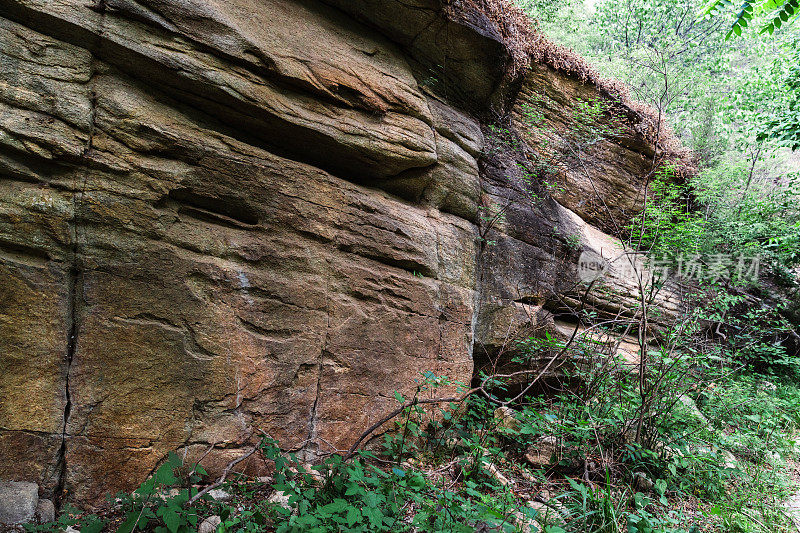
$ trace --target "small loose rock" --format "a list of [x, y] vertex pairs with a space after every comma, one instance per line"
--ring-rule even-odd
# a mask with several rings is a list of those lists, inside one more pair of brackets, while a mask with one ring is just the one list
[[200, 524], [198, 528], [198, 533], [215, 533], [218, 527], [221, 523], [221, 517], [214, 515], [203, 520]]
[[227, 502], [232, 500], [232, 495], [226, 491], [222, 489], [214, 489], [210, 491], [209, 490], [208, 495], [215, 500], [221, 502]]
[[643, 472], [635, 472], [633, 475], [633, 484], [636, 489], [642, 492], [649, 492], [654, 489], [654, 484], [652, 480]]
[[511, 430], [511, 431], [519, 429], [520, 423], [519, 419], [517, 417], [517, 411], [506, 406], [500, 406], [494, 412], [494, 418], [498, 428], [502, 429]]
[[538, 440], [534, 445], [529, 448], [524, 456], [525, 460], [532, 465], [538, 467], [545, 466], [549, 464], [558, 447], [558, 439], [553, 436], [545, 436]]
[[277, 491], [271, 495], [268, 500], [269, 503], [276, 504], [282, 507], [287, 509], [291, 509], [291, 506], [289, 502], [289, 495], [281, 491]]
[[36, 520], [40, 525], [55, 521], [55, 508], [53, 502], [48, 499], [40, 499], [35, 512]]

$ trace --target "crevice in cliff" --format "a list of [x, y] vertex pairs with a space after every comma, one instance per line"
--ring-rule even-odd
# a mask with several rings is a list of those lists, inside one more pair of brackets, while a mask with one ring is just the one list
[[[318, 424], [317, 413], [318, 405], [321, 393], [323, 366], [323, 362], [325, 358], [326, 351], [323, 347], [320, 354], [320, 358], [317, 367], [317, 380], [314, 401], [312, 405], [309, 426], [309, 430], [306, 441], [303, 448], [306, 461], [315, 459], [318, 451], [318, 444], [316, 443], [317, 433], [317, 422]], [[326, 344], [327, 342], [327, 332], [326, 334]]]
[[0, 238], [0, 259], [8, 259], [16, 263], [39, 267], [46, 266], [52, 258], [49, 252], [30, 246], [20, 243], [13, 242], [4, 238]]
[[[485, 219], [481, 215], [480, 206], [474, 223], [476, 233], [475, 237], [478, 243], [475, 260], [475, 286], [473, 300], [473, 312], [471, 322], [470, 356], [473, 363], [473, 380], [478, 369], [478, 365], [475, 364], [476, 360], [475, 352], [476, 346], [476, 337], [478, 330], [478, 323], [480, 318], [483, 295], [484, 261], [483, 261], [486, 250], [487, 242], [484, 236], [484, 227], [486, 223]], [[485, 168], [479, 159], [479, 193], [482, 197], [484, 193], [484, 180]], [[483, 204], [482, 198], [479, 198], [479, 205]]]
[[[84, 166], [84, 172], [75, 174], [75, 182], [72, 195], [72, 218], [70, 226], [71, 239], [67, 280], [67, 300], [66, 319], [67, 341], [64, 380], [65, 399], [61, 440], [56, 466], [58, 476], [54, 491], [53, 498], [57, 510], [61, 508], [66, 492], [67, 464], [67, 442], [70, 417], [73, 407], [73, 399], [71, 387], [72, 368], [79, 341], [84, 285], [84, 265], [80, 239], [80, 208], [84, 197], [91, 168], [91, 153], [93, 149], [97, 115], [97, 94], [95, 88], [97, 69], [96, 59], [93, 55], [90, 66], [89, 90], [90, 116], [88, 138], [81, 156]], [[79, 187], [77, 182], [79, 174], [83, 176]], [[100, 0], [98, 6], [104, 6], [104, 0]]]
[[[472, 333], [473, 385], [479, 382], [478, 376], [492, 356], [491, 347], [485, 346], [481, 339], [476, 339], [477, 334], [482, 336], [480, 321], [484, 304], [488, 305], [491, 311], [492, 300], [484, 301], [484, 282], [486, 276], [490, 276], [492, 263], [490, 247], [498, 244], [494, 241], [500, 233], [507, 239], [506, 227], [501, 227], [512, 206], [519, 201], [512, 196], [504, 198], [505, 202], [499, 209], [491, 209], [496, 198], [493, 190], [496, 186], [493, 175], [496, 155], [493, 150], [487, 150], [478, 160], [479, 189], [480, 193], [478, 213], [474, 222], [477, 242], [476, 263], [476, 281]], [[486, 145], [490, 147], [492, 134], [486, 122], [481, 123]], [[511, 89], [507, 96], [510, 103], [516, 95], [519, 87]], [[508, 116], [494, 118], [497, 124], [508, 124]], [[514, 187], [512, 192], [523, 192]], [[476, 353], [477, 348], [482, 353]]]
[[317, 380], [315, 385], [314, 400], [310, 410], [309, 421], [309, 429], [305, 442], [302, 443], [302, 454], [305, 461], [313, 461], [317, 456], [318, 447], [317, 439], [318, 407], [321, 394], [322, 380], [324, 362], [326, 357], [330, 334], [331, 320], [330, 285], [333, 267], [329, 259], [327, 265], [328, 270], [325, 281], [325, 301], [326, 321], [325, 332], [317, 364]]
[[157, 209], [172, 205], [178, 213], [201, 221], [236, 229], [251, 229], [259, 224], [258, 213], [253, 209], [242, 199], [229, 195], [212, 196], [200, 194], [189, 188], [184, 187], [172, 190], [154, 205]]
[[53, 182], [57, 180], [63, 171], [63, 166], [12, 146], [0, 146], [0, 161], [2, 161], [3, 170], [0, 176], [0, 181], [7, 182], [13, 181], [31, 184], [54, 186]]
[[79, 329], [78, 305], [79, 295], [82, 291], [82, 273], [75, 262], [69, 271], [68, 278], [67, 324], [68, 328], [65, 379], [65, 402], [61, 440], [58, 456], [58, 478], [54, 493], [55, 504], [60, 507], [65, 490], [66, 470], [66, 451], [68, 424], [72, 408], [72, 399], [70, 387], [70, 378], [71, 368], [77, 345]]

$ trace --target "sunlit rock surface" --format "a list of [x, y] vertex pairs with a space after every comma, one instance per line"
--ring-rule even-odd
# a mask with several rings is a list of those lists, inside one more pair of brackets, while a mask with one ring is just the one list
[[[477, 360], [518, 330], [571, 319], [561, 304], [579, 299], [577, 263], [581, 250], [616, 245], [610, 221], [598, 206], [607, 204], [620, 220], [635, 213], [652, 148], [637, 132], [635, 112], [623, 116], [624, 138], [601, 143], [587, 162], [598, 189], [592, 191], [586, 174], [565, 176], [560, 193], [536, 201], [517, 188], [519, 154], [486, 150], [489, 123], [507, 114], [531, 150], [540, 142], [514, 118], [534, 92], [546, 91], [557, 107], [545, 110], [553, 140], [568, 133], [570, 108], [576, 98], [605, 97], [595, 89], [536, 64], [523, 80], [509, 80], [507, 51], [489, 22], [476, 13], [460, 22], [448, 20], [437, 1], [143, 0], [8, 0], [0, 4], [0, 434], [0, 479], [38, 482], [41, 496], [83, 504], [97, 504], [106, 493], [136, 487], [172, 449], [196, 458], [216, 443], [206, 460], [212, 474], [266, 433], [305, 453], [347, 448], [362, 430], [395, 406], [393, 391], [410, 392], [424, 371], [469, 383]], [[628, 285], [611, 282], [608, 294], [593, 303], [615, 310], [635, 298]], [[667, 313], [681, 302], [666, 298]], [[487, 221], [500, 208], [502, 220]]]

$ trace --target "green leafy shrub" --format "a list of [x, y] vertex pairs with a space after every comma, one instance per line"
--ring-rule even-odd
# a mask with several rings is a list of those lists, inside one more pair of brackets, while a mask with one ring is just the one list
[[189, 488], [190, 484], [197, 483], [206, 472], [200, 465], [196, 465], [184, 478], [180, 474], [184, 466], [182, 460], [172, 451], [167, 460], [156, 470], [155, 474], [130, 494], [120, 493], [116, 497], [125, 515], [125, 519], [117, 533], [131, 533], [135, 531], [152, 531], [156, 533], [188, 533], [196, 530], [200, 518], [197, 506], [188, 504], [189, 500], [198, 492], [196, 488]]

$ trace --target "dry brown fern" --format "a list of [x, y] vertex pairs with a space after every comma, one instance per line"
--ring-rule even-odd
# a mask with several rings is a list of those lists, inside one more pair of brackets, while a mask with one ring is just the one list
[[547, 65], [554, 70], [595, 86], [603, 94], [626, 107], [638, 117], [641, 122], [636, 126], [639, 133], [660, 150], [664, 162], [673, 166], [679, 178], [685, 178], [697, 172], [696, 162], [690, 150], [685, 147], [666, 123], [663, 114], [651, 106], [632, 99], [626, 85], [619, 80], [602, 77], [597, 70], [573, 50], [555, 43], [544, 35], [536, 22], [511, 0], [444, 0], [445, 14], [453, 20], [464, 22], [476, 20], [475, 13], [479, 15], [492, 26], [489, 30], [501, 37], [511, 57], [508, 73], [511, 79], [515, 79], [526, 71], [532, 63]]

